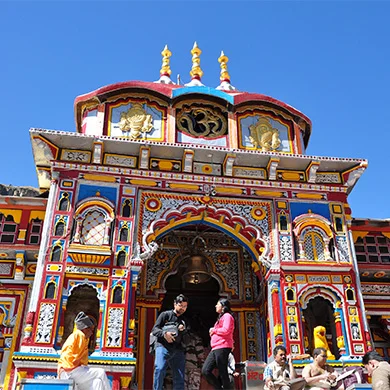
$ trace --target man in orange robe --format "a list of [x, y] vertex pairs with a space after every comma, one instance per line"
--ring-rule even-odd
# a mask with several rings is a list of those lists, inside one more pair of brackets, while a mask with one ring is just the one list
[[76, 328], [73, 332], [67, 339], [62, 347], [61, 354], [58, 364], [58, 377], [61, 379], [73, 379], [80, 390], [111, 390], [111, 386], [105, 372], [102, 368], [94, 368], [88, 366], [88, 347], [89, 339], [92, 335], [95, 327], [94, 323], [84, 312], [80, 312], [75, 319]]

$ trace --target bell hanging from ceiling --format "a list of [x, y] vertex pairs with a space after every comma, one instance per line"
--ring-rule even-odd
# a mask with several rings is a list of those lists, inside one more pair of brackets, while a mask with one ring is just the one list
[[187, 261], [187, 267], [185, 271], [182, 276], [185, 282], [193, 284], [199, 284], [207, 282], [211, 277], [210, 273], [207, 268], [204, 256], [196, 254], [190, 257]]

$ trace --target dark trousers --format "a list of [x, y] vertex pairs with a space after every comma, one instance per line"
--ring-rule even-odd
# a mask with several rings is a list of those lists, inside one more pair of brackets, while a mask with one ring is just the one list
[[[228, 358], [232, 348], [222, 348], [220, 349], [212, 350], [207, 357], [203, 365], [202, 371], [202, 375], [206, 378], [207, 382], [214, 387], [214, 389], [218, 390], [223, 388], [224, 390], [231, 389], [231, 384], [228, 372]], [[213, 373], [214, 368], [218, 368], [219, 378], [216, 377]]]

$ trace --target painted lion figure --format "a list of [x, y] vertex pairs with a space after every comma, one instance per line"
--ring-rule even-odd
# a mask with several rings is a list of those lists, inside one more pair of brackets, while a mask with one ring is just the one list
[[327, 358], [330, 359], [335, 360], [335, 356], [331, 353], [326, 337], [326, 328], [323, 326], [318, 326], [313, 329], [314, 344], [314, 348], [324, 348], [327, 352]]

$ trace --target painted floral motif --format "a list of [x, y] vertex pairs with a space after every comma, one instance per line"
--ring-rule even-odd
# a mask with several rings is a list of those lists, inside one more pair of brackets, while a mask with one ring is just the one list
[[280, 260], [283, 261], [289, 261], [293, 260], [292, 251], [292, 243], [291, 236], [287, 235], [282, 235], [284, 236], [280, 236]]
[[37, 325], [36, 342], [39, 343], [49, 343], [50, 341], [53, 323], [54, 318], [55, 306], [54, 304], [42, 304], [39, 316], [38, 327]]
[[124, 312], [122, 308], [113, 308], [109, 310], [108, 323], [108, 327], [106, 345], [108, 347], [121, 347], [122, 332], [123, 322], [123, 312]]

